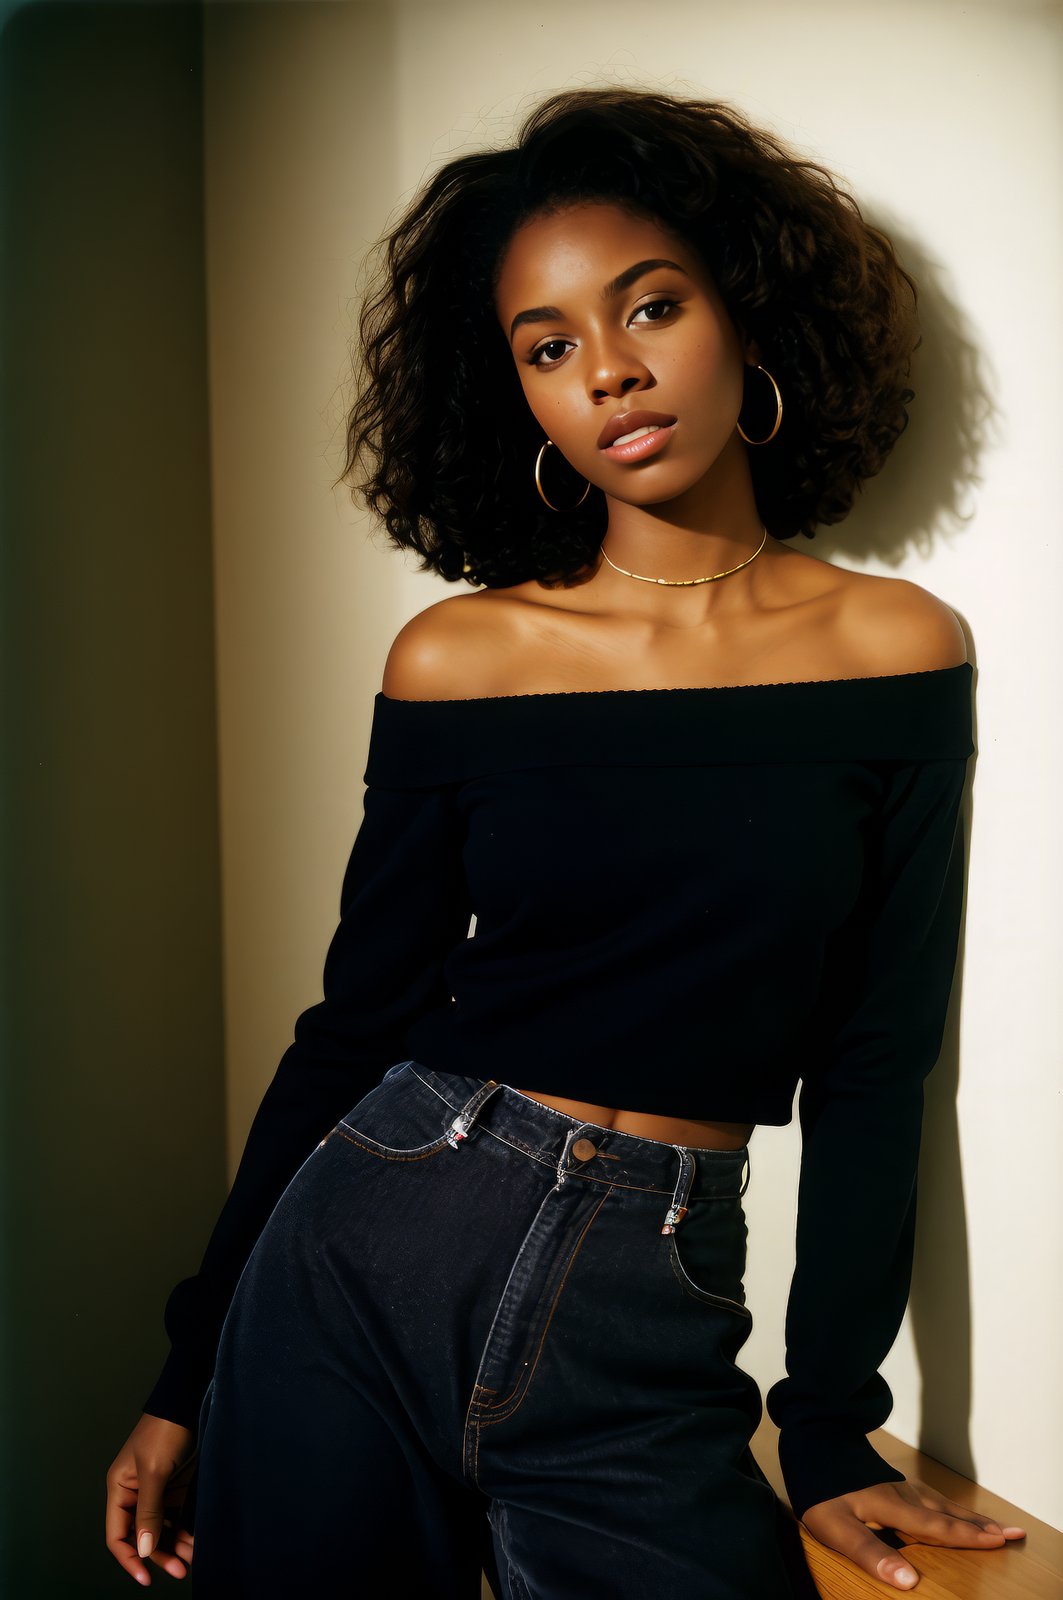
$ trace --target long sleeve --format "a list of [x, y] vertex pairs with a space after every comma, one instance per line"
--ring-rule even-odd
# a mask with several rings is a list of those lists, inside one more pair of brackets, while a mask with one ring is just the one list
[[446, 997], [443, 966], [448, 952], [468, 934], [471, 912], [461, 858], [461, 830], [452, 786], [384, 787], [369, 780], [360, 824], [342, 882], [339, 923], [324, 959], [323, 999], [302, 1012], [294, 1024], [294, 1035], [255, 1114], [235, 1180], [211, 1235], [198, 1272], [172, 1288], [163, 1317], [172, 1348], [143, 1410], [193, 1429], [213, 1372], [218, 1336], [242, 1269], [279, 1196], [317, 1143], [402, 1056], [404, 1032], [415, 1018]]
[[904, 1478], [873, 1449], [866, 1433], [884, 1424], [892, 1409], [893, 1395], [878, 1369], [896, 1339], [908, 1300], [912, 1270], [924, 1081], [939, 1057], [955, 966], [963, 890], [963, 821], [961, 807], [966, 760], [953, 756], [890, 764], [866, 849], [864, 882], [855, 912], [838, 932], [825, 964], [823, 1045], [818, 1068], [803, 1077], [798, 1108], [802, 1140], [795, 1265], [786, 1315], [786, 1375], [765, 1396], [766, 1411], [780, 1429], [780, 1464], [793, 1512], [800, 1518], [813, 1503], [878, 1483]]

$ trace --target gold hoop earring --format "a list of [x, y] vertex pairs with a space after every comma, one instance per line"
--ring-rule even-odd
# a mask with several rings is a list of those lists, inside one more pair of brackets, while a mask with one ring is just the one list
[[783, 404], [781, 394], [777, 383], [770, 373], [762, 366], [758, 364], [755, 369], [763, 372], [771, 384], [774, 391], [776, 406], [776, 416], [774, 425], [770, 433], [763, 439], [759, 440], [751, 439], [743, 430], [740, 423], [736, 421], [737, 428], [743, 440], [752, 445], [764, 445], [774, 438], [780, 426], [783, 413]]
[[545, 504], [552, 510], [556, 512], [569, 511], [576, 509], [586, 498], [590, 488], [590, 482], [588, 479], [583, 493], [573, 506], [565, 508], [560, 508], [553, 505], [546, 496], [541, 483], [541, 467], [545, 450], [554, 443], [548, 438], [538, 452], [535, 465], [535, 484], [539, 494]]

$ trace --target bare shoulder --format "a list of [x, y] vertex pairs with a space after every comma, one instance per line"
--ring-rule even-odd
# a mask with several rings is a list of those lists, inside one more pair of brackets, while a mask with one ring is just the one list
[[492, 635], [498, 633], [497, 608], [485, 603], [490, 591], [483, 590], [473, 593], [448, 596], [413, 616], [397, 633], [386, 660], [381, 687], [387, 698], [418, 700], [465, 698], [490, 692], [488, 664], [498, 656]]
[[861, 670], [871, 676], [939, 669], [963, 664], [968, 658], [966, 638], [957, 616], [944, 601], [920, 585], [904, 578], [849, 572], [844, 583], [836, 613], [838, 629], [847, 653], [862, 663]]

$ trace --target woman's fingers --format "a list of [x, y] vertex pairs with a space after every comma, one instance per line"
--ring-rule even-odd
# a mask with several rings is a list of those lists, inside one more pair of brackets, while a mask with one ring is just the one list
[[[150, 1586], [149, 1562], [157, 1565], [176, 1578], [184, 1577], [191, 1558], [181, 1559], [181, 1553], [169, 1548], [172, 1532], [162, 1510], [168, 1475], [164, 1470], [155, 1475], [149, 1471], [123, 1475], [122, 1468], [116, 1467], [108, 1475], [108, 1491], [105, 1518], [105, 1535], [107, 1547], [130, 1576], [143, 1586]], [[138, 1550], [138, 1538], [145, 1532], [151, 1537], [152, 1547], [149, 1555], [146, 1544]]]
[[138, 1497], [135, 1520], [137, 1553], [143, 1558], [149, 1557], [158, 1545], [162, 1527], [161, 1493], [164, 1483], [154, 1481], [145, 1474]]
[[179, 1528], [174, 1540], [174, 1553], [187, 1564], [191, 1564], [194, 1552], [194, 1535], [183, 1527]]
[[163, 1508], [170, 1479], [169, 1471], [143, 1473], [141, 1491], [138, 1499], [135, 1521], [138, 1555], [143, 1559], [149, 1559], [173, 1577], [180, 1578], [186, 1576], [186, 1564], [176, 1551], [173, 1530], [173, 1519], [166, 1516]]
[[132, 1539], [132, 1527], [137, 1500], [136, 1484], [122, 1481], [113, 1466], [107, 1477], [107, 1500], [105, 1518], [105, 1541], [108, 1549], [124, 1569], [141, 1584], [149, 1584], [150, 1580], [144, 1563], [138, 1559]]
[[107, 1547], [130, 1576], [143, 1586], [151, 1585], [150, 1562], [176, 1578], [185, 1578], [192, 1551], [192, 1535], [179, 1519], [195, 1463], [194, 1434], [183, 1426], [144, 1414], [108, 1470], [105, 1533]]
[[927, 1485], [907, 1481], [880, 1484], [826, 1501], [808, 1509], [801, 1520], [818, 1541], [844, 1554], [865, 1571], [901, 1589], [912, 1589], [920, 1577], [910, 1561], [875, 1536], [869, 1526], [894, 1529], [909, 1542], [961, 1548], [996, 1548], [1008, 1538], [1025, 1536], [1021, 1528], [1002, 1529], [994, 1520], [941, 1495]]
[[1026, 1537], [1025, 1528], [1009, 1525], [1002, 1526], [998, 1520], [989, 1517], [944, 1496], [938, 1496], [941, 1507], [955, 1516], [975, 1523], [983, 1529], [993, 1533], [1002, 1533], [1008, 1540]]
[[869, 1574], [904, 1590], [911, 1589], [918, 1581], [919, 1574], [903, 1556], [875, 1536], [846, 1501], [851, 1497], [846, 1496], [820, 1503], [807, 1511], [801, 1520], [818, 1541], [844, 1555]]
[[[1025, 1537], [1024, 1529], [1009, 1526], [1006, 1530], [995, 1520], [945, 1496], [927, 1485], [911, 1480], [894, 1486], [894, 1493], [905, 1503], [900, 1511], [892, 1514], [889, 1525], [910, 1535], [920, 1542], [952, 1547], [990, 1548], [999, 1545], [1002, 1539]], [[863, 1493], [877, 1496], [876, 1505], [880, 1503], [882, 1490], [891, 1487], [883, 1485]]]

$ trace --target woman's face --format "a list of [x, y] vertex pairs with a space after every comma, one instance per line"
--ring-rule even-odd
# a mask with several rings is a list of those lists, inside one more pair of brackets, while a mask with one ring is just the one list
[[641, 219], [615, 206], [594, 201], [531, 219], [516, 232], [506, 251], [495, 296], [496, 311], [511, 347], [524, 392], [536, 420], [575, 470], [622, 503], [649, 505], [676, 498], [702, 480], [727, 447], [743, 449], [736, 423], [743, 399], [744, 343], [694, 249], [654, 221]]

